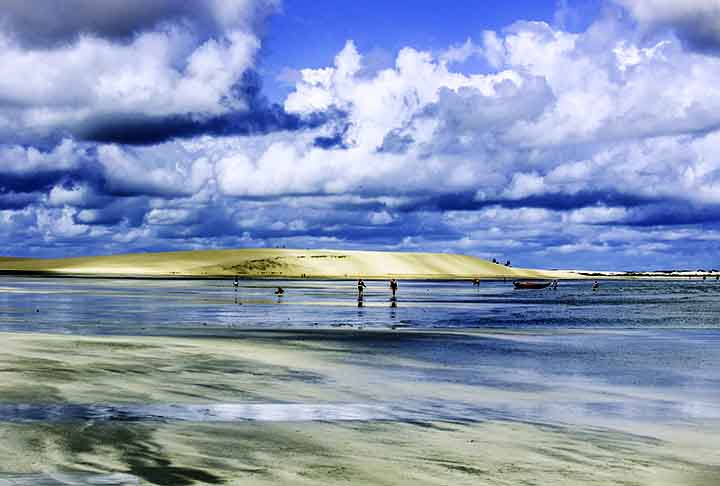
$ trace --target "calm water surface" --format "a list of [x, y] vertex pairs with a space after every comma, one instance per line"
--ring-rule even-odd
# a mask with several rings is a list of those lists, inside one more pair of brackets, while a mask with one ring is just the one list
[[[514, 290], [510, 282], [483, 282], [479, 290], [466, 282], [401, 282], [397, 302], [390, 302], [387, 282], [370, 282], [360, 308], [353, 281], [243, 281], [238, 291], [234, 291], [231, 280], [143, 280], [58, 278], [53, 279], [0, 277], [0, 330], [59, 332], [83, 334], [163, 334], [167, 328], [197, 331], [205, 325], [228, 328], [291, 328], [349, 326], [377, 327], [404, 326], [419, 328], [469, 328], [554, 329], [587, 328], [642, 329], [673, 328], [720, 329], [720, 281], [604, 281], [599, 290], [592, 293], [589, 282], [563, 282], [557, 290]], [[285, 296], [276, 297], [273, 292], [277, 285], [286, 289]]]

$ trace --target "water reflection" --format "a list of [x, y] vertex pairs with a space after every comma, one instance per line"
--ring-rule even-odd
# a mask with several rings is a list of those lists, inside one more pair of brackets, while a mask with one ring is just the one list
[[[474, 287], [465, 282], [402, 281], [402, 307], [396, 301], [386, 304], [389, 292], [386, 281], [368, 281], [361, 300], [357, 300], [357, 290], [355, 281], [240, 281], [237, 290], [227, 281], [201, 280], [44, 279], [0, 277], [0, 330], [27, 330], [79, 333], [141, 333], [142, 327], [161, 334], [166, 327], [194, 328], [207, 321], [211, 326], [282, 327], [330, 326], [339, 323], [386, 328], [388, 316], [380, 307], [397, 308], [397, 318], [414, 327], [511, 328], [628, 328], [675, 327], [716, 328], [720, 327], [720, 284], [715, 281], [604, 281], [599, 292], [591, 292], [591, 281], [561, 283], [557, 290], [514, 291], [510, 282], [483, 282], [481, 287]], [[282, 298], [273, 294], [279, 286], [287, 292]], [[361, 314], [351, 311], [352, 307], [365, 309]]]
[[665, 400], [635, 400], [588, 402], [576, 401], [532, 402], [523, 401], [495, 402], [468, 402], [429, 399], [378, 403], [271, 403], [139, 404], [0, 404], [0, 422], [58, 422], [81, 421], [106, 422], [155, 422], [159, 421], [224, 422], [258, 421], [262, 422], [367, 421], [422, 422], [480, 422], [490, 420], [503, 420], [523, 422], [540, 421], [544, 423], [585, 424], [591, 423], [593, 418], [610, 418], [655, 423], [719, 421], [720, 417], [720, 406], [713, 403], [696, 403], [689, 407], [684, 403]]
[[118, 473], [110, 474], [72, 473], [46, 472], [48, 473], [10, 474], [0, 473], [0, 486], [135, 486], [140, 484], [140, 478], [129, 474]]

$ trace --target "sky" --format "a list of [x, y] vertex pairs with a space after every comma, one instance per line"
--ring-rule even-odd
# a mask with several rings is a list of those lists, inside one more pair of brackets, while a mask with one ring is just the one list
[[217, 0], [2, 0], [0, 14], [0, 255], [48, 257], [217, 248], [272, 247], [454, 252], [512, 261], [515, 266], [620, 270], [720, 267], [720, 0], [403, 1]]

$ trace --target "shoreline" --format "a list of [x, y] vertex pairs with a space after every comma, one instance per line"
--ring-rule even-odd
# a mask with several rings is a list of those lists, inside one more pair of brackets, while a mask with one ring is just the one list
[[[553, 279], [566, 282], [594, 280], [619, 281], [681, 281], [694, 280], [719, 281], [720, 273], [681, 273], [677, 272], [657, 273], [650, 272], [604, 273], [595, 273], [558, 270], [536, 270], [540, 272], [562, 272], [570, 275], [542, 277], [534, 275], [526, 277], [521, 275], [507, 276], [494, 276], [449, 275], [437, 276], [425, 274], [409, 275], [390, 274], [384, 275], [328, 275], [299, 277], [293, 274], [283, 275], [237, 275], [238, 281], [290, 281], [294, 282], [313, 281], [354, 281], [360, 278], [369, 281], [383, 281], [393, 279], [402, 281], [431, 282], [459, 282], [477, 279], [484, 282], [511, 282], [515, 280], [548, 280]], [[226, 280], [235, 278], [235, 275], [154, 274], [133, 273], [96, 273], [86, 272], [78, 273], [47, 270], [12, 270], [0, 269], [0, 277], [54, 278], [63, 279], [108, 279], [131, 280], [182, 281]]]

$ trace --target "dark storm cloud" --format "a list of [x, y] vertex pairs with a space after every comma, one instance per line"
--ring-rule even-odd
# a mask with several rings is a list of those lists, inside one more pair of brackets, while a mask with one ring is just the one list
[[31, 205], [37, 202], [41, 195], [38, 193], [22, 193], [11, 192], [7, 193], [0, 193], [0, 210], [6, 210], [8, 209], [13, 210], [22, 209]]
[[100, 116], [89, 120], [77, 130], [76, 136], [87, 141], [133, 145], [152, 145], [179, 138], [189, 138], [204, 135], [221, 136], [246, 135], [261, 135], [279, 131], [292, 131], [315, 128], [331, 122], [336, 122], [345, 116], [342, 112], [335, 110], [313, 113], [302, 116], [286, 112], [282, 105], [269, 102], [262, 92], [262, 83], [259, 75], [250, 69], [243, 74], [241, 80], [233, 89], [233, 95], [245, 102], [245, 109], [213, 117], [190, 114], [165, 117], [154, 117], [141, 115], [129, 116]]
[[598, 205], [611, 206], [632, 207], [645, 205], [657, 199], [654, 198], [643, 197], [628, 193], [612, 191], [596, 191], [586, 190], [574, 194], [554, 193], [550, 193], [539, 195], [535, 195], [520, 199], [487, 201], [487, 203], [494, 204], [498, 204], [510, 208], [528, 207], [555, 210], [569, 210]]
[[720, 53], [720, 5], [715, 0], [614, 0], [618, 3], [626, 7], [641, 24], [654, 29], [671, 28], [681, 40], [691, 49], [708, 53]]
[[710, 31], [706, 30], [700, 31], [696, 30], [696, 25], [692, 24], [688, 25], [683, 25], [678, 31], [679, 36], [692, 48], [698, 51], [703, 52], [716, 54], [720, 53], [720, 34], [716, 31]]
[[8, 174], [0, 172], [0, 193], [29, 193], [39, 191], [48, 191], [57, 183], [68, 176], [65, 171], [52, 171], [23, 174]]
[[3, 0], [0, 14], [0, 24], [12, 33], [23, 45], [48, 47], [74, 41], [80, 34], [91, 34], [110, 39], [126, 39], [141, 31], [150, 29], [163, 22], [186, 19], [210, 29], [213, 24], [208, 6], [210, 2], [202, 0]]
[[313, 145], [316, 147], [328, 150], [329, 149], [345, 149], [349, 147], [344, 141], [344, 137], [342, 133], [337, 133], [331, 136], [322, 136], [314, 138]]
[[116, 117], [92, 120], [89, 128], [81, 129], [78, 134], [83, 140], [105, 143], [115, 143], [129, 145], [152, 145], [179, 138], [189, 138], [204, 135], [220, 136], [243, 135], [260, 135], [278, 131], [291, 131], [319, 126], [325, 123], [325, 115], [319, 114], [304, 118], [286, 113], [280, 105], [272, 104], [258, 111], [238, 112], [207, 119], [190, 115], [157, 118], [149, 117], [138, 117], [128, 118]]
[[714, 11], [705, 13], [701, 11], [695, 12], [688, 15], [684, 15], [669, 19], [665, 24], [674, 29], [676, 33], [685, 44], [692, 49], [702, 52], [716, 54], [720, 53], [720, 7], [716, 2]]
[[406, 204], [401, 205], [398, 209], [404, 212], [414, 212], [419, 210], [434, 211], [478, 210], [485, 207], [494, 206], [509, 208], [538, 208], [563, 211], [598, 205], [630, 207], [640, 206], [648, 204], [656, 200], [625, 193], [610, 191], [581, 191], [575, 194], [549, 193], [517, 199], [498, 198], [478, 199], [474, 191], [464, 191], [451, 193], [419, 195]]
[[624, 223], [630, 226], [671, 226], [694, 225], [703, 225], [712, 224], [720, 222], [720, 204], [700, 206], [681, 202], [672, 203], [666, 202], [636, 208], [630, 213]]
[[0, 166], [0, 194], [12, 192], [19, 193], [45, 192], [49, 191], [53, 187], [60, 184], [87, 182], [96, 187], [103, 187], [104, 181], [101, 169], [96, 163], [90, 162], [85, 162], [77, 167], [70, 169], [60, 170], [49, 168], [20, 174], [14, 173], [6, 173]]

